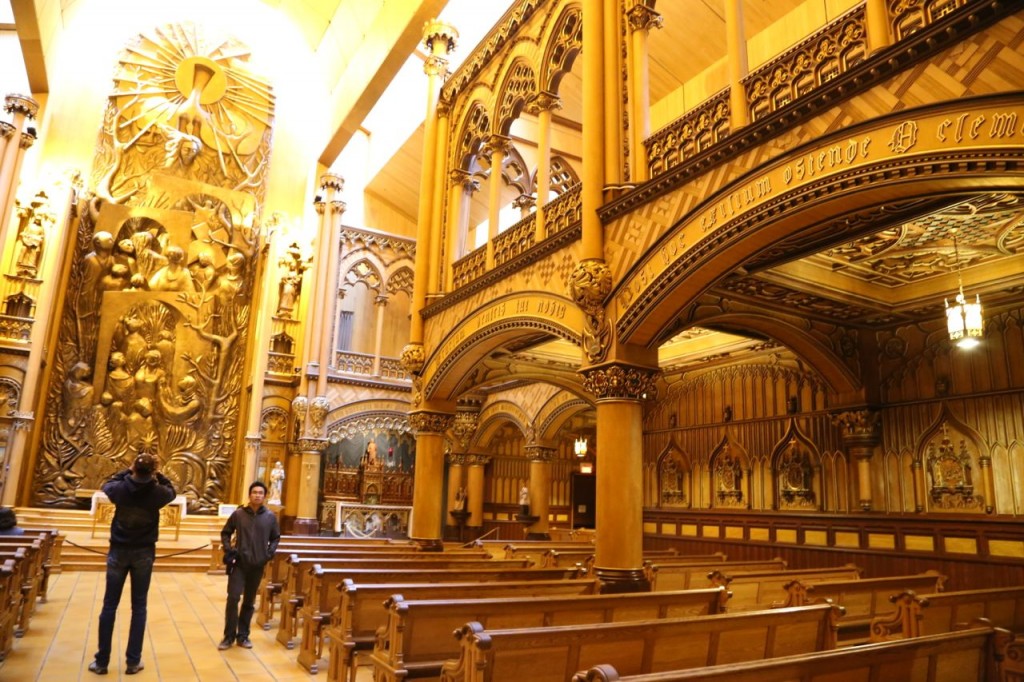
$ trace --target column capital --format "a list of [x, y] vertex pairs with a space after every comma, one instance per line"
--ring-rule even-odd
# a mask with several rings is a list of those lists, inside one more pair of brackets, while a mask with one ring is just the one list
[[444, 100], [439, 100], [436, 106], [435, 110], [438, 118], [445, 118], [450, 115], [452, 106], [451, 102]]
[[35, 100], [27, 96], [14, 93], [6, 94], [4, 105], [4, 112], [11, 114], [21, 114], [29, 118], [35, 118], [39, 105]]
[[474, 175], [467, 171], [460, 169], [453, 169], [449, 171], [448, 178], [449, 183], [453, 185], [462, 183], [464, 191], [473, 192], [479, 191], [480, 187], [480, 181]]
[[468, 455], [464, 453], [449, 453], [446, 455], [446, 459], [449, 465], [462, 466], [467, 464]]
[[319, 201], [314, 201], [314, 208], [316, 212], [319, 216], [323, 216], [325, 212], [326, 207], [326, 203], [322, 200], [317, 200]]
[[524, 449], [529, 460], [539, 462], [551, 462], [555, 457], [556, 450], [551, 447], [533, 444], [535, 445], [526, 445]]
[[425, 22], [423, 30], [423, 40], [425, 45], [430, 53], [438, 56], [450, 54], [456, 47], [459, 34], [456, 28], [448, 23], [435, 18]]
[[536, 115], [542, 111], [552, 111], [562, 109], [562, 100], [555, 94], [545, 91], [539, 91], [532, 96], [528, 101], [526, 105], [526, 111], [532, 115]]
[[293, 454], [313, 453], [320, 454], [328, 446], [329, 442], [327, 438], [301, 437], [295, 441], [294, 445], [288, 450]]
[[433, 77], [438, 76], [443, 76], [447, 74], [448, 60], [442, 57], [433, 55], [429, 55], [424, 60], [424, 65], [423, 67], [425, 75]]
[[489, 163], [492, 156], [495, 152], [499, 152], [503, 155], [507, 155], [511, 148], [511, 139], [507, 136], [499, 134], [492, 134], [485, 142], [480, 151], [480, 156], [484, 157]]
[[386, 307], [389, 300], [388, 294], [378, 294], [374, 300], [374, 304], [379, 307]]
[[656, 379], [660, 373], [660, 369], [636, 366], [622, 363], [610, 363], [581, 370], [584, 388], [596, 396], [597, 400], [622, 399], [639, 401], [654, 397]]
[[0, 121], [0, 137], [7, 138], [13, 137], [17, 130], [15, 126], [5, 121]]
[[468, 448], [471, 440], [476, 433], [479, 424], [480, 404], [466, 404], [458, 405], [453, 419], [453, 423], [451, 429], [452, 434], [458, 442], [461, 450], [464, 451]]
[[841, 434], [844, 445], [850, 446], [873, 447], [881, 443], [881, 415], [877, 410], [862, 409], [858, 410], [849, 410], [831, 414], [832, 424], [840, 429]]
[[651, 29], [662, 28], [663, 24], [663, 16], [659, 13], [655, 11], [654, 7], [656, 0], [630, 0], [627, 4], [626, 16], [631, 30], [635, 32], [638, 31], [648, 31]]
[[332, 190], [338, 193], [342, 192], [344, 188], [344, 178], [338, 174], [328, 173], [321, 176], [320, 181], [320, 189], [325, 190]]
[[20, 140], [20, 149], [26, 150], [32, 146], [37, 139], [35, 135], [28, 132], [22, 132]]
[[485, 466], [491, 461], [491, 457], [483, 454], [467, 454], [465, 462], [468, 466]]
[[423, 411], [413, 412], [409, 414], [409, 423], [411, 428], [417, 436], [427, 434], [441, 435], [450, 428], [454, 420], [454, 415], [447, 413]]
[[528, 210], [536, 206], [537, 201], [534, 196], [527, 194], [521, 194], [513, 200], [512, 205], [515, 208], [521, 210]]
[[335, 200], [330, 202], [332, 210], [336, 215], [340, 215], [344, 213], [347, 208], [347, 202], [340, 200]]

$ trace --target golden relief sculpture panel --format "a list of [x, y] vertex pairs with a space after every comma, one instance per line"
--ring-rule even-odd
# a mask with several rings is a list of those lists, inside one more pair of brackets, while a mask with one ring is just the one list
[[60, 321], [59, 344], [49, 376], [43, 431], [35, 466], [32, 501], [43, 505], [74, 506], [141, 451], [159, 456], [163, 471], [188, 498], [190, 511], [214, 511], [225, 496], [241, 427], [244, 368], [258, 260], [262, 239], [259, 219], [270, 147], [273, 101], [269, 85], [245, 69], [246, 48], [232, 39], [208, 43], [192, 25], [171, 25], [140, 36], [125, 50], [117, 67], [96, 153], [92, 193], [85, 193], [78, 206], [72, 266]]

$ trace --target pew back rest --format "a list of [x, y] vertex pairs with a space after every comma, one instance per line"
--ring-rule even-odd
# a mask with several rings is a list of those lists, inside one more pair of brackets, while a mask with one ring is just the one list
[[338, 625], [346, 638], [363, 638], [372, 637], [378, 628], [387, 625], [389, 611], [383, 604], [394, 595], [399, 595], [406, 600], [427, 600], [444, 599], [454, 594], [465, 598], [476, 599], [515, 597], [522, 599], [544, 596], [558, 596], [587, 595], [597, 593], [601, 583], [593, 580], [540, 581], [436, 583], [357, 583], [347, 578], [337, 585], [340, 596], [339, 608], [332, 614], [332, 624]]
[[672, 591], [707, 587], [707, 573], [717, 570], [724, 572], [781, 571], [787, 568], [784, 560], [777, 558], [773, 560], [749, 562], [704, 562], [690, 563], [670, 561], [652, 562], [644, 567], [645, 575], [651, 586], [651, 591]]
[[727, 586], [734, 595], [729, 604], [729, 611], [754, 610], [784, 606], [787, 597], [786, 585], [796, 579], [806, 583], [814, 583], [827, 580], [859, 580], [863, 569], [850, 565], [842, 567], [819, 569], [805, 569], [789, 571], [765, 571], [724, 574], [718, 570], [708, 573], [709, 584]]
[[457, 634], [463, 643], [459, 663], [445, 663], [446, 671], [461, 669], [467, 682], [497, 682], [503, 680], [520, 679], [535, 682], [560, 682], [571, 679], [574, 673], [608, 661], [621, 672], [631, 674], [698, 667], [834, 649], [836, 620], [842, 610], [829, 604], [811, 606], [677, 619], [555, 627], [526, 630], [485, 630], [478, 622], [467, 623]]
[[920, 610], [920, 634], [937, 634], [951, 631], [959, 624], [982, 618], [989, 620], [994, 626], [1018, 633], [1024, 632], [1024, 587], [1016, 588], [1000, 588], [947, 592], [924, 595], [921, 599], [925, 602]]
[[405, 664], [424, 662], [439, 664], [443, 659], [457, 657], [460, 645], [450, 634], [464, 623], [475, 621], [490, 629], [534, 628], [667, 619], [723, 613], [728, 594], [724, 587], [699, 590], [674, 592], [580, 596], [542, 596], [528, 599], [500, 597], [496, 598], [444, 600], [407, 600], [401, 595], [394, 595], [385, 605], [389, 611], [384, 640], [387, 646], [375, 652], [375, 656], [395, 667]]
[[891, 596], [907, 590], [912, 590], [919, 594], [940, 593], [947, 578], [935, 571], [928, 571], [919, 575], [896, 576], [854, 580], [824, 581], [802, 586], [809, 604], [826, 600], [843, 606], [846, 610], [843, 622], [867, 619], [892, 610]]
[[859, 682], [909, 680], [920, 682], [958, 682], [965, 679], [980, 682], [994, 682], [999, 679], [994, 652], [998, 645], [995, 640], [1005, 634], [991, 628], [979, 627], [956, 632], [840, 650], [703, 668], [636, 675], [621, 674], [612, 665], [601, 665], [573, 678], [573, 682], [790, 682], [797, 680], [804, 682]]

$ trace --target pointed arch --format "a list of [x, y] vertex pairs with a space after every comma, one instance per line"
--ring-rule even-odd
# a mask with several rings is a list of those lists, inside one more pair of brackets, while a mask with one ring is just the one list
[[524, 58], [518, 57], [512, 62], [504, 76], [504, 80], [498, 90], [496, 110], [494, 114], [494, 131], [502, 135], [508, 135], [512, 125], [522, 112], [528, 100], [537, 90], [537, 81], [534, 69]]
[[821, 455], [813, 441], [799, 429], [795, 419], [791, 419], [787, 430], [774, 449], [770, 458], [772, 477], [773, 508], [777, 510], [792, 511], [819, 511], [823, 509], [823, 495]]
[[582, 50], [583, 34], [583, 26], [582, 7], [576, 3], [565, 7], [553, 26], [552, 32], [546, 37], [542, 44], [547, 45], [541, 70], [539, 82], [543, 85], [542, 89], [557, 94], [561, 79], [572, 70], [573, 62]]
[[948, 402], [943, 402], [936, 418], [923, 434], [916, 447], [916, 461], [920, 463], [925, 486], [925, 496], [924, 503], [927, 510], [939, 510], [945, 512], [983, 512], [986, 504], [980, 475], [980, 458], [989, 456], [979, 433], [961, 420], [950, 408]]
[[674, 440], [670, 439], [656, 459], [657, 493], [657, 506], [664, 508], [689, 508], [692, 504], [692, 483], [694, 476], [690, 465], [691, 459]]
[[751, 508], [751, 475], [752, 469], [749, 456], [745, 448], [727, 433], [713, 451], [709, 459], [710, 507], [740, 508], [747, 509]]

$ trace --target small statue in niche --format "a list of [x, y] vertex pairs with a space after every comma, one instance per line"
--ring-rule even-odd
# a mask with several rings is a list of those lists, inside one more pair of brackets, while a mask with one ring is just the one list
[[270, 473], [271, 491], [268, 503], [273, 504], [281, 504], [281, 499], [283, 491], [283, 482], [285, 478], [285, 469], [280, 461], [276, 461]]
[[457, 490], [455, 494], [453, 510], [457, 512], [465, 511], [467, 500], [467, 492], [464, 486], [460, 486]]
[[290, 319], [297, 299], [298, 293], [299, 278], [291, 275], [285, 275], [281, 280], [279, 287], [279, 301], [277, 311], [277, 316]]
[[518, 499], [521, 510], [520, 515], [524, 517], [528, 517], [530, 513], [530, 496], [528, 487], [524, 485], [520, 488]]
[[15, 275], [33, 278], [37, 276], [44, 248], [46, 235], [43, 223], [45, 216], [42, 212], [33, 211], [18, 237], [15, 255]]

